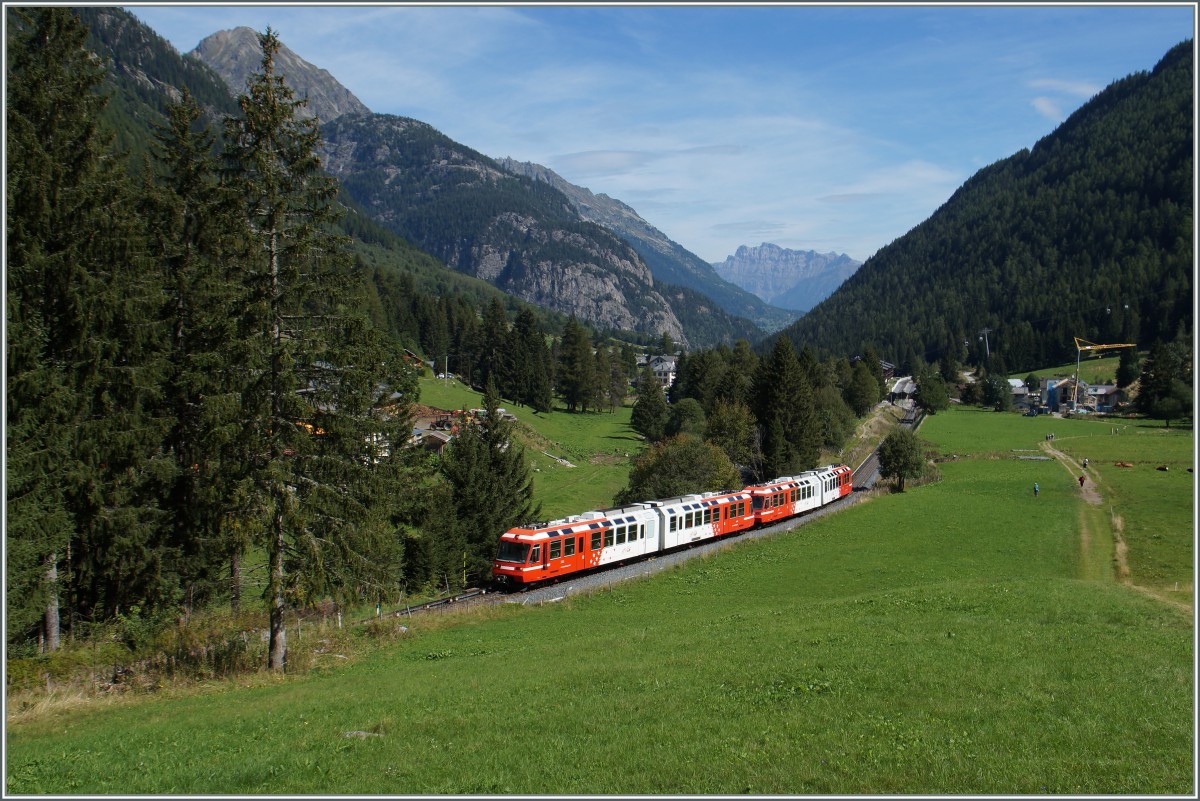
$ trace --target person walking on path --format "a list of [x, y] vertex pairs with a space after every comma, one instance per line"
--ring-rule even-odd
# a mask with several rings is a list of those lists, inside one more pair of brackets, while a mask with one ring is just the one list
[[1084, 486], [1085, 480], [1085, 477], [1082, 475], [1081, 474], [1078, 478], [1079, 483], [1081, 490]]

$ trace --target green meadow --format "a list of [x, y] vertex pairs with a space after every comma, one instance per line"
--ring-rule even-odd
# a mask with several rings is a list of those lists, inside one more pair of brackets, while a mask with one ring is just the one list
[[[1096, 525], [1072, 475], [1060, 462], [1017, 459], [1045, 441], [1044, 419], [957, 409], [928, 418], [918, 433], [955, 458], [938, 463], [939, 479], [899, 494], [873, 493], [866, 501], [769, 540], [746, 541], [653, 578], [539, 607], [512, 604], [482, 612], [406, 620], [409, 630], [350, 665], [208, 693], [46, 714], [8, 728], [8, 793], [233, 794], [1194, 794], [1193, 624], [1189, 605], [1139, 589], [1143, 568], [1178, 572], [1176, 509], [1190, 508], [1193, 493], [1186, 469], [1110, 468], [1103, 448], [1145, 441], [1146, 454], [1190, 453], [1191, 432], [1107, 432], [1090, 421], [1051, 421], [1058, 450], [1082, 446], [1100, 475], [1103, 517], [1126, 517], [1130, 576], [1115, 575], [1112, 536], [1081, 537], [1081, 518]], [[1131, 538], [1137, 526], [1163, 532], [1162, 540]]]

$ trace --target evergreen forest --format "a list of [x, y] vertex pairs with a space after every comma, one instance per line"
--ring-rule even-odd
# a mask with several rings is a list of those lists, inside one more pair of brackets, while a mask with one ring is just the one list
[[904, 374], [913, 374], [919, 362], [933, 364], [942, 359], [988, 365], [993, 372], [1008, 374], [1075, 360], [1074, 336], [1096, 343], [1135, 343], [1142, 347], [1192, 335], [1194, 244], [1194, 44], [1189, 40], [1171, 49], [1151, 71], [1133, 74], [1107, 87], [1034, 146], [979, 171], [927, 220], [874, 255], [835, 293], [782, 333], [799, 346], [806, 343], [823, 353], [857, 353], [871, 343]]

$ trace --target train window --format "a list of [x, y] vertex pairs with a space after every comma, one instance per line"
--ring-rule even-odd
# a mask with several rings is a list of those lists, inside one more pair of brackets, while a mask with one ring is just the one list
[[563, 540], [563, 556], [571, 556], [575, 554], [575, 541], [574, 537], [568, 537]]
[[524, 543], [509, 541], [501, 541], [496, 558], [498, 561], [520, 563], [525, 563], [530, 549], [530, 545]]
[[677, 524], [678, 520], [674, 514], [672, 514], [669, 519], [669, 529], [672, 533], [677, 530]]
[[614, 532], [611, 527], [604, 530], [604, 547], [612, 547], [614, 543]]
[[622, 526], [616, 529], [615, 540], [615, 544], [619, 545], [626, 543], [626, 528]]
[[533, 545], [530, 559], [530, 563], [536, 563], [540, 561], [541, 557], [541, 544]]
[[[705, 524], [713, 522], [713, 509], [705, 509]], [[717, 510], [717, 511], [719, 515], [719, 510]]]
[[590, 549], [592, 551], [600, 550], [601, 546], [601, 534], [599, 531], [591, 532]]
[[645, 526], [643, 523], [639, 528], [639, 539], [645, 539]]
[[561, 557], [561, 549], [562, 541], [557, 539], [549, 542], [549, 558], [553, 559]]
[[754, 510], [760, 510], [764, 508], [764, 500], [765, 500], [763, 496], [755, 496], [753, 499], [753, 506]]

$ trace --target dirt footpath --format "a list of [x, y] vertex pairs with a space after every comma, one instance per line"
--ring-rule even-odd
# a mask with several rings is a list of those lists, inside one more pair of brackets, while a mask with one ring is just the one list
[[1067, 455], [1051, 446], [1048, 442], [1039, 443], [1041, 448], [1060, 462], [1077, 481], [1080, 475], [1085, 475], [1085, 480], [1081, 490], [1083, 498], [1091, 505], [1098, 505], [1103, 501], [1095, 483], [1082, 465]]

